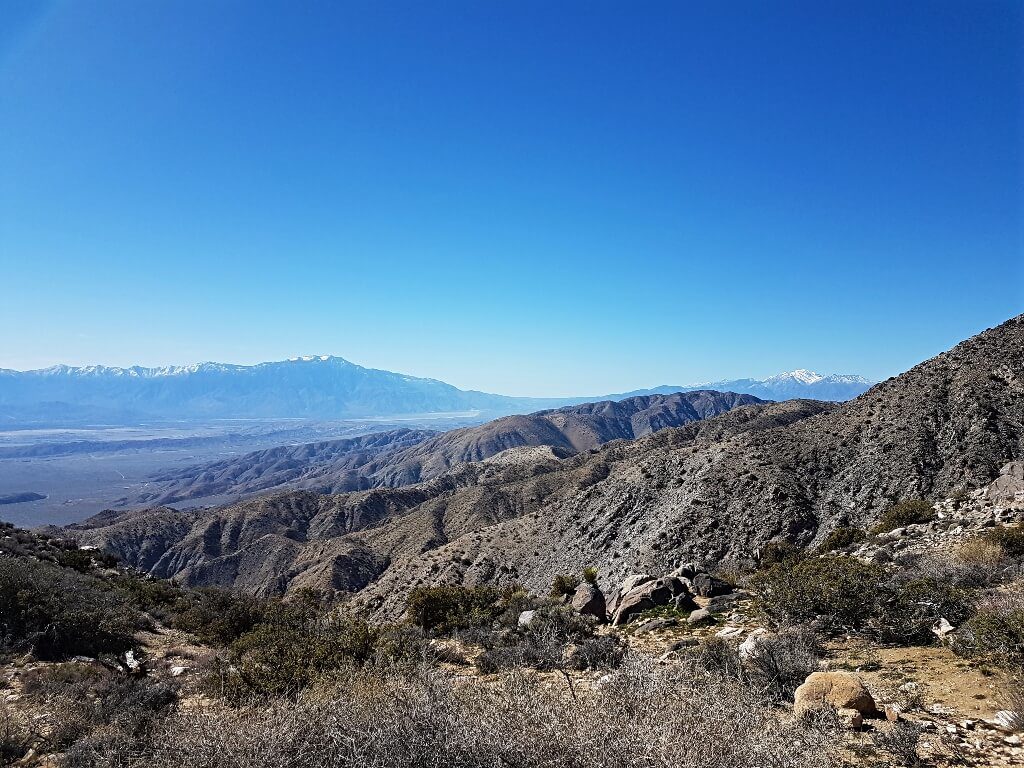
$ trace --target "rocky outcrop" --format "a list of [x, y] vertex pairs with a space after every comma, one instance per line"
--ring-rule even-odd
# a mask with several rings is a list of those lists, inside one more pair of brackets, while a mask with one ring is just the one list
[[647, 575], [637, 575], [628, 578], [622, 585], [610, 610], [609, 617], [613, 625], [617, 626], [631, 622], [645, 611], [656, 607], [671, 606], [679, 610], [689, 611], [697, 607], [687, 586], [681, 578], [674, 576], [668, 576], [656, 579]]

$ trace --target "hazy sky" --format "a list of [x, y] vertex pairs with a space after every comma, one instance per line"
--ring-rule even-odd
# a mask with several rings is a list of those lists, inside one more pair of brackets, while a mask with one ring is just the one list
[[216, 1], [0, 2], [0, 367], [29, 368], [57, 363], [162, 364], [210, 360], [246, 363], [309, 354], [338, 354], [359, 363], [509, 394], [581, 394], [772, 373], [798, 367], [884, 378], [1024, 309], [1023, 11], [1021, 2], [635, 2], [220, 2]]

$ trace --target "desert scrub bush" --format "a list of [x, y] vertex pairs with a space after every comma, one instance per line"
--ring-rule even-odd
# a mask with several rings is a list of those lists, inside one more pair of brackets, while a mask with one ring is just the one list
[[777, 625], [788, 626], [815, 621], [819, 622], [823, 631], [833, 633], [864, 628], [873, 613], [872, 595], [876, 594], [885, 573], [878, 567], [847, 556], [824, 556], [791, 562], [778, 563], [754, 576], [751, 582], [757, 593], [756, 608]]
[[492, 586], [468, 587], [453, 585], [443, 585], [430, 587], [417, 587], [410, 592], [407, 601], [407, 617], [423, 630], [445, 634], [451, 631], [489, 624], [505, 610], [501, 600], [514, 594], [516, 590], [502, 590]]
[[883, 642], [902, 644], [929, 644], [935, 640], [931, 628], [943, 617], [957, 627], [973, 613], [973, 593], [946, 579], [922, 576], [912, 571], [895, 571], [878, 589], [872, 601], [874, 612], [871, 622], [872, 633]]
[[13, 765], [28, 753], [32, 742], [32, 733], [27, 719], [22, 713], [18, 712], [4, 704], [0, 703], [0, 765]]
[[663, 666], [639, 659], [625, 665], [594, 690], [578, 686], [577, 691], [516, 671], [496, 682], [456, 681], [426, 669], [362, 671], [336, 681], [331, 688], [307, 692], [296, 701], [229, 709], [183, 709], [174, 714], [148, 748], [142, 763], [153, 768], [208, 768], [212, 766], [292, 768], [297, 765], [372, 768], [472, 768], [503, 765], [521, 768], [552, 768], [564, 766], [601, 766], [605, 768], [734, 768], [753, 765], [777, 768], [832, 768], [839, 765], [836, 733], [789, 722], [754, 694], [731, 681], [696, 670]]
[[893, 723], [885, 730], [876, 730], [872, 735], [872, 740], [878, 748], [896, 760], [896, 764], [908, 768], [916, 768], [924, 764], [919, 755], [918, 746], [923, 729], [919, 724], [902, 719]]
[[580, 578], [574, 575], [568, 574], [557, 574], [553, 579], [551, 588], [549, 593], [552, 598], [571, 597], [579, 586], [581, 582]]
[[327, 617], [302, 624], [292, 623], [290, 615], [283, 620], [262, 623], [230, 645], [230, 657], [235, 672], [228, 680], [228, 692], [233, 699], [251, 695], [292, 695], [347, 666], [366, 663], [374, 656], [380, 631], [361, 619], [342, 617]]
[[1024, 667], [1024, 583], [1019, 581], [1008, 586], [1006, 591], [989, 597], [980, 604], [975, 614], [954, 633], [952, 643], [953, 650], [962, 656], [982, 659], [994, 664], [1020, 669]]
[[529, 667], [540, 670], [559, 670], [615, 667], [622, 661], [625, 650], [621, 639], [616, 635], [595, 636], [593, 622], [570, 608], [559, 605], [548, 605], [537, 609], [530, 623], [515, 630], [493, 633], [482, 641], [484, 650], [476, 659], [477, 669], [486, 674], [516, 667]]
[[[271, 603], [248, 595], [217, 588], [204, 588], [187, 593], [173, 603], [171, 622], [175, 628], [194, 634], [202, 641], [217, 646], [229, 645], [267, 619]], [[139, 584], [135, 588], [146, 597], [151, 597]]]
[[45, 740], [51, 749], [67, 750], [80, 741], [91, 739], [99, 730], [129, 740], [144, 740], [158, 722], [166, 716], [175, 701], [175, 693], [169, 685], [146, 677], [129, 676], [103, 668], [69, 664], [41, 670], [34, 675], [26, 689], [34, 697], [43, 701], [46, 711]]
[[929, 522], [937, 517], [931, 501], [913, 499], [901, 501], [889, 507], [882, 515], [872, 530], [876, 534], [883, 533], [909, 525]]
[[821, 552], [831, 552], [837, 550], [845, 549], [856, 543], [863, 541], [866, 537], [866, 533], [861, 529], [853, 527], [844, 526], [840, 526], [829, 533], [822, 542], [819, 548]]
[[804, 682], [810, 673], [820, 670], [820, 663], [824, 656], [824, 650], [815, 632], [803, 627], [793, 627], [775, 634], [759, 637], [744, 662], [748, 684], [772, 701], [792, 701], [796, 688]]
[[1011, 526], [1000, 526], [991, 530], [984, 535], [984, 540], [999, 547], [1008, 556], [1014, 558], [1024, 557], [1024, 526], [1019, 524]]
[[131, 647], [133, 631], [143, 625], [142, 617], [123, 595], [98, 578], [36, 560], [4, 557], [0, 559], [0, 653], [30, 652], [42, 659], [56, 660], [76, 655], [94, 656], [111, 653], [118, 654]]
[[787, 541], [771, 541], [761, 547], [758, 556], [758, 566], [762, 569], [768, 569], [776, 565], [795, 564], [806, 556], [802, 549]]
[[1001, 545], [985, 536], [973, 538], [963, 544], [955, 551], [952, 563], [944, 558], [941, 562], [945, 567], [945, 575], [958, 585], [976, 587], [989, 585], [999, 580], [1008, 563], [1006, 553]]
[[599, 573], [597, 568], [593, 567], [585, 567], [582, 573], [584, 581], [593, 586], [597, 586], [597, 581]]

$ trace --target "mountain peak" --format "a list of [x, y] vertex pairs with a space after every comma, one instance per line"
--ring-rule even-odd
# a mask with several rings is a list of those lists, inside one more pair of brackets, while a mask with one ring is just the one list
[[764, 381], [772, 383], [790, 381], [796, 381], [808, 385], [822, 381], [825, 377], [813, 371], [805, 369], [797, 369], [789, 372], [785, 372], [769, 378]]

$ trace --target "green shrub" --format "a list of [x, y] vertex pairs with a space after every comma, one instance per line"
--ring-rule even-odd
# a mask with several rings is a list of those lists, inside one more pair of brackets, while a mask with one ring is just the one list
[[121, 592], [114, 590], [101, 579], [40, 561], [16, 558], [0, 558], [0, 653], [31, 652], [42, 659], [53, 660], [76, 655], [95, 656], [108, 653], [119, 654], [130, 648], [134, 631], [143, 625], [142, 617]]
[[803, 559], [795, 563], [785, 562], [778, 563], [754, 576], [753, 583], [758, 594], [757, 605], [761, 611], [777, 624], [788, 626], [820, 619], [824, 631], [833, 633], [865, 627], [873, 612], [873, 597], [877, 592], [884, 576], [880, 568], [847, 556], [826, 556], [818, 558]]
[[232, 681], [235, 694], [280, 695], [293, 694], [345, 667], [362, 664], [374, 657], [378, 632], [365, 621], [349, 618], [335, 618], [304, 627], [297, 627], [286, 622], [261, 624], [231, 644], [231, 657], [236, 674]]
[[926, 523], [937, 518], [932, 503], [924, 500], [905, 500], [897, 503], [887, 509], [872, 530], [876, 534], [883, 533], [912, 524]]
[[452, 585], [417, 587], [410, 592], [407, 603], [407, 614], [410, 620], [423, 630], [447, 633], [454, 630], [489, 624], [503, 612], [502, 598], [513, 594], [512, 590], [503, 591], [491, 586], [467, 587]]
[[865, 539], [867, 534], [861, 529], [852, 527], [841, 526], [829, 533], [820, 545], [820, 552], [829, 552], [846, 548]]
[[758, 558], [758, 566], [763, 569], [768, 569], [776, 565], [786, 564], [792, 565], [806, 557], [804, 551], [800, 548], [787, 541], [771, 541], [761, 547]]
[[875, 614], [871, 624], [875, 635], [883, 642], [905, 644], [928, 644], [936, 639], [931, 629], [942, 617], [957, 627], [973, 613], [972, 593], [942, 578], [925, 577], [910, 573], [898, 573], [879, 589], [873, 600]]
[[557, 574], [553, 580], [550, 592], [550, 597], [559, 598], [565, 596], [572, 596], [580, 585], [581, 581], [579, 577], [567, 574]]
[[1016, 558], [1024, 557], [1024, 526], [1020, 525], [1002, 526], [992, 529], [983, 536], [986, 540], [999, 546], [1007, 556]]
[[177, 603], [177, 610], [171, 621], [175, 628], [195, 634], [202, 641], [215, 645], [226, 646], [253, 629], [267, 618], [269, 602], [254, 597], [217, 588], [204, 588], [190, 593]]
[[597, 568], [593, 567], [587, 567], [583, 569], [583, 580], [590, 585], [596, 586], [599, 573]]

